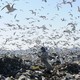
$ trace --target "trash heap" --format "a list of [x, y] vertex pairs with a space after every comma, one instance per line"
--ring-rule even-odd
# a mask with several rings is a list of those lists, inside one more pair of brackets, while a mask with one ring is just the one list
[[31, 59], [29, 60], [30, 59], [26, 60], [28, 59], [23, 60], [19, 55], [19, 57], [14, 55], [13, 57], [6, 55], [7, 56], [3, 55], [5, 56], [0, 57], [0, 80], [80, 80], [80, 63], [79, 61], [74, 63], [75, 62], [69, 63], [71, 62], [66, 62], [62, 64], [58, 61], [56, 59], [56, 62], [54, 62], [51, 64], [52, 68], [52, 70], [48, 71], [44, 65], [39, 61], [38, 60], [40, 59], [38, 59], [34, 62], [31, 61]]

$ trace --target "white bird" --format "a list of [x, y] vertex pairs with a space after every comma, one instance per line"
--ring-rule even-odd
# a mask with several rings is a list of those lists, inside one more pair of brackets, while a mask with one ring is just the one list
[[46, 19], [46, 16], [40, 16], [40, 18]]
[[10, 27], [14, 26], [16, 25], [12, 24], [6, 23], [8, 24], [4, 24]]
[[78, 12], [80, 12], [80, 7], [78, 5]]
[[76, 0], [73, 0], [74, 3]]
[[67, 1], [63, 0], [63, 4], [66, 4], [66, 2]]
[[57, 7], [58, 12], [61, 7], [61, 3], [59, 3], [56, 5]]
[[63, 18], [60, 20], [65, 21], [67, 21]]
[[41, 1], [47, 2], [47, 0], [43, 0]]
[[7, 8], [8, 12], [7, 13], [13, 12], [14, 11], [18, 9], [14, 8], [13, 9], [14, 4], [11, 6], [9, 3], [0, 10], [3, 10], [5, 8]]
[[14, 20], [16, 18], [17, 14], [14, 16]]
[[32, 12], [32, 14], [37, 15], [35, 14], [37, 13], [32, 10], [28, 10]]
[[71, 7], [73, 7], [72, 2], [67, 2], [68, 5], [69, 3]]

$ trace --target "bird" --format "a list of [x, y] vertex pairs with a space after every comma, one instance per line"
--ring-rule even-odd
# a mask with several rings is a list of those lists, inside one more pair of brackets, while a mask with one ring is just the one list
[[74, 23], [71, 22], [66, 25], [71, 25], [71, 27], [73, 27], [78, 24]]
[[46, 16], [38, 16], [41, 18], [46, 19]]
[[37, 13], [32, 10], [28, 10], [32, 12], [32, 14], [37, 15], [35, 14]]
[[73, 14], [69, 12], [69, 14], [72, 18], [73, 16]]
[[12, 34], [15, 35], [17, 33], [15, 32]]
[[47, 2], [47, 0], [43, 0], [41, 1]]
[[67, 2], [68, 5], [69, 3], [71, 7], [73, 7], [72, 2]]
[[12, 0], [15, 1], [20, 1], [18, 0]]
[[78, 5], [78, 12], [80, 12], [80, 7]]
[[61, 4], [59, 3], [56, 5], [58, 12], [61, 7]]
[[72, 0], [74, 2], [77, 0]]
[[62, 21], [67, 21], [63, 18], [61, 18]]
[[0, 16], [0, 20], [2, 18], [1, 14]]
[[26, 18], [26, 20], [29, 20], [31, 18]]
[[13, 12], [14, 11], [18, 9], [14, 8], [13, 9], [14, 4], [12, 4], [12, 7], [9, 3], [0, 10], [3, 10], [5, 8], [7, 8], [8, 12], [7, 13]]
[[16, 18], [17, 14], [14, 16], [14, 20]]
[[21, 29], [23, 28], [18, 24], [17, 25], [19, 29]]
[[16, 26], [13, 24], [5, 23], [5, 25], [10, 26], [8, 27]]
[[63, 4], [66, 4], [66, 2], [67, 1], [63, 0]]

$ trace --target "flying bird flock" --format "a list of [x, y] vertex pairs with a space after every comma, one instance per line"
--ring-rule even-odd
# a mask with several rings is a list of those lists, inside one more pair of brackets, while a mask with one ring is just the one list
[[80, 0], [0, 0], [0, 80], [80, 80]]
[[[23, 50], [23, 49], [26, 50], [26, 49], [37, 45], [41, 45], [44, 44], [45, 46], [49, 46], [54, 48], [58, 47], [59, 48], [70, 48], [75, 46], [76, 47], [80, 47], [80, 29], [77, 27], [80, 26], [80, 21], [79, 23], [80, 15], [80, 6], [78, 5], [74, 6], [79, 2], [75, 0], [61, 0], [60, 2], [57, 0], [52, 2], [55, 2], [52, 4], [48, 1], [50, 0], [39, 0], [40, 3], [38, 5], [38, 2], [32, 0], [32, 1], [27, 0], [27, 3], [26, 0], [23, 1], [19, 0], [1, 0], [0, 3], [0, 37], [0, 49], [13, 50], [18, 50], [16, 49]], [[70, 8], [66, 9], [67, 5]], [[63, 11], [65, 8], [66, 12], [63, 12]], [[59, 27], [57, 29], [57, 26], [61, 26]], [[38, 7], [34, 7], [36, 6], [40, 6]], [[49, 5], [51, 4], [51, 6]], [[75, 9], [75, 13], [74, 11]], [[60, 12], [61, 10], [62, 12]], [[35, 3], [35, 6], [34, 5]]]

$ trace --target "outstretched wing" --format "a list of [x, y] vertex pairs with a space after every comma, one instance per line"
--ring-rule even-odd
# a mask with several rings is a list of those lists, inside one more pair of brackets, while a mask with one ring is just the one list
[[71, 7], [73, 7], [72, 2], [68, 2], [66, 3], [70, 4]]
[[78, 5], [78, 10], [80, 13], [80, 7]]
[[47, 0], [43, 0], [41, 1], [47, 2]]
[[0, 10], [2, 10], [7, 6], [5, 6]]
[[9, 10], [10, 9], [10, 5], [9, 4], [5, 6], [1, 9], [2, 11], [5, 7]]
[[12, 7], [12, 9], [14, 5], [13, 3]]

